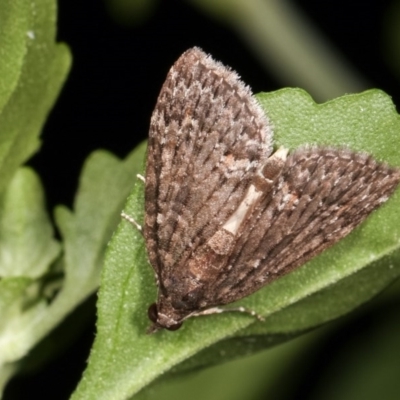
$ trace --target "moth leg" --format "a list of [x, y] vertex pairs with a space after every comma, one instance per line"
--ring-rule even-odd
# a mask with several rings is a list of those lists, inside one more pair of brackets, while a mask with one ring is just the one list
[[[143, 235], [143, 230], [142, 226], [135, 221], [134, 218], [123, 212], [121, 212], [121, 217], [129, 222], [134, 225], [139, 232]], [[138, 179], [145, 183], [145, 178], [143, 175], [139, 174], [137, 174], [136, 177]]]
[[199, 316], [217, 314], [229, 312], [237, 312], [246, 313], [254, 317], [261, 322], [265, 321], [264, 317], [252, 310], [244, 307], [230, 308], [224, 308], [214, 307], [202, 311], [193, 313], [188, 316], [187, 318], [194, 316]]
[[138, 174], [137, 173], [136, 178], [140, 180], [144, 183], [145, 183], [145, 177], [143, 176], [144, 175]]
[[123, 212], [121, 212], [121, 217], [129, 222], [136, 227], [136, 228], [143, 236], [143, 230], [141, 225], [136, 222], [134, 218]]

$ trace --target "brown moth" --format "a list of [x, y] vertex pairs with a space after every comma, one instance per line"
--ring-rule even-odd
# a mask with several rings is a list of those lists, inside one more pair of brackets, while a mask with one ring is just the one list
[[[282, 147], [272, 154], [272, 129], [269, 120], [248, 87], [241, 82], [237, 74], [214, 60], [197, 47], [185, 52], [172, 67], [161, 90], [151, 120], [148, 144], [145, 184], [145, 215], [144, 234], [149, 260], [155, 271], [158, 287], [158, 301], [149, 307], [149, 317], [153, 323], [148, 332], [164, 328], [175, 331], [189, 317], [226, 311], [218, 307], [233, 302], [253, 293], [268, 283], [291, 271], [343, 238], [365, 219], [371, 212], [387, 200], [400, 182], [400, 170], [378, 162], [368, 155], [347, 150], [323, 147], [304, 147], [290, 153]], [[129, 216], [122, 214], [125, 218], [135, 223]], [[248, 311], [240, 307], [232, 310]]]

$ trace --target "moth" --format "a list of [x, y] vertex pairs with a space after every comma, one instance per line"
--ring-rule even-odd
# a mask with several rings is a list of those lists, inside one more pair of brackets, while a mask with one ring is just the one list
[[[373, 211], [388, 199], [400, 181], [400, 170], [374, 160], [370, 155], [328, 147], [303, 147], [291, 152], [283, 148], [273, 152], [271, 123], [247, 86], [242, 83], [237, 74], [195, 47], [183, 53], [170, 70], [160, 93], [151, 119], [148, 143], [145, 183], [145, 209], [144, 236], [149, 260], [155, 272], [158, 288], [158, 301], [150, 306], [148, 314], [152, 324], [149, 333], [160, 329], [177, 330], [189, 317], [225, 311], [219, 307], [246, 297], [272, 281], [300, 266], [347, 235]], [[123, 214], [125, 218], [135, 223], [131, 217]], [[247, 311], [240, 307], [232, 310]]]

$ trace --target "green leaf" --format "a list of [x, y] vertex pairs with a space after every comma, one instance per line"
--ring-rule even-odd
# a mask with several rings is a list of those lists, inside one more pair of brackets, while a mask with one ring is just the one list
[[[275, 400], [280, 399], [277, 395], [277, 383], [282, 387], [287, 387], [286, 382], [290, 381], [290, 388], [297, 389], [295, 385], [299, 380], [299, 372], [293, 373], [293, 360], [300, 359], [304, 361], [304, 355], [307, 351], [311, 352], [320, 335], [321, 329], [300, 337], [265, 351], [245, 357], [210, 368], [175, 376], [171, 379], [163, 379], [150, 390], [139, 393], [133, 398], [141, 400], [161, 399], [165, 400], [187, 398], [191, 400], [218, 400], [222, 399], [237, 400], [244, 400], [271, 398]], [[305, 382], [301, 380], [300, 384]], [[292, 398], [296, 398], [295, 394]]]
[[56, 220], [64, 240], [65, 250], [65, 265], [66, 279], [65, 290], [71, 290], [74, 301], [78, 304], [98, 287], [100, 269], [103, 261], [105, 248], [120, 218], [120, 213], [126, 198], [132, 187], [137, 172], [141, 169], [144, 146], [140, 146], [123, 161], [105, 151], [97, 151], [91, 154], [85, 164], [74, 205], [74, 214], [62, 205], [56, 208]]
[[7, 381], [18, 369], [19, 361], [40, 338], [34, 331], [46, 312], [47, 305], [40, 293], [40, 280], [32, 280], [39, 278], [48, 270], [58, 253], [58, 246], [52, 237], [52, 229], [45, 211], [41, 185], [35, 174], [29, 169], [17, 170], [39, 147], [39, 137], [42, 127], [67, 75], [70, 65], [70, 54], [66, 46], [55, 44], [56, 5], [54, 0], [5, 0], [0, 3], [0, 215], [0, 262], [0, 309], [1, 314], [0, 341], [0, 390]]
[[0, 74], [3, 78], [0, 85], [0, 110], [3, 110], [4, 106], [12, 95], [16, 88], [21, 74], [22, 67], [27, 51], [26, 43], [27, 39], [26, 33], [29, 29], [29, 20], [27, 11], [27, 7], [24, 7], [24, 0], [3, 0], [0, 9], [0, 17], [1, 21], [0, 28]]
[[1, 242], [0, 246], [1, 268], [0, 302], [2, 306], [2, 328], [0, 332], [0, 388], [17, 371], [19, 361], [47, 332], [41, 327], [43, 333], [38, 335], [36, 330], [46, 314], [47, 306], [39, 291], [40, 283], [29, 278], [37, 278], [45, 273], [58, 254], [58, 246], [52, 238], [52, 229], [44, 208], [42, 191], [39, 181], [33, 172], [27, 169], [17, 170], [38, 148], [41, 129], [65, 79], [70, 66], [70, 54], [66, 46], [55, 44], [56, 10], [55, 0], [5, 0], [0, 3], [0, 163], [1, 222]]
[[23, 302], [25, 298], [25, 294], [31, 283], [31, 279], [19, 277], [17, 278], [8, 278], [0, 280], [0, 313], [1, 317], [0, 324], [1, 349], [0, 356], [0, 364], [1, 368], [0, 379], [0, 388], [2, 388], [18, 369], [17, 363], [8, 363], [18, 357], [20, 345], [19, 342], [19, 335], [20, 329], [23, 329], [25, 320], [22, 315], [23, 313]]
[[[56, 219], [64, 240], [64, 254], [60, 262], [64, 268], [65, 276], [59, 291], [50, 305], [38, 290], [39, 281], [23, 278], [5, 278], [0, 281], [0, 309], [4, 329], [0, 331], [0, 376], [7, 377], [0, 380], [0, 384], [4, 384], [22, 365], [24, 356], [97, 288], [99, 281], [99, 274], [107, 242], [120, 219], [119, 215], [134, 180], [135, 174], [141, 169], [144, 147], [141, 146], [122, 161], [105, 151], [99, 151], [92, 154], [85, 163], [74, 205], [74, 213], [61, 206], [56, 209]], [[19, 173], [9, 189], [12, 195], [6, 196], [7, 204], [20, 196], [23, 204], [28, 205], [33, 195], [39, 204], [41, 200], [41, 191], [31, 170], [25, 169]], [[42, 230], [37, 238], [38, 249], [30, 251], [40, 251], [40, 242], [49, 241], [47, 251], [51, 253], [51, 237], [46, 234], [47, 227], [46, 223], [47, 219], [37, 205], [33, 219], [34, 229], [41, 226]], [[15, 204], [15, 211], [10, 203], [7, 218], [18, 220], [19, 213], [24, 215], [19, 204]], [[11, 240], [4, 244], [13, 246], [13, 252], [19, 245], [16, 234], [11, 230]], [[28, 238], [24, 240], [24, 252], [30, 249], [31, 232], [24, 232]], [[16, 279], [23, 279], [16, 289]], [[46, 259], [46, 254], [41, 252], [42, 259]], [[18, 224], [23, 224], [27, 221], [22, 219]], [[20, 180], [26, 180], [24, 185]]]
[[5, 192], [2, 207], [0, 211], [0, 277], [21, 276], [35, 278], [42, 276], [58, 255], [61, 247], [53, 237], [53, 229], [46, 211], [44, 203], [44, 196], [40, 181], [36, 174], [30, 168], [21, 168], [16, 174]]
[[1, 317], [0, 328], [0, 391], [10, 377], [18, 371], [21, 359], [40, 338], [35, 333], [35, 329], [42, 321], [46, 315], [47, 304], [42, 292], [43, 284], [41, 278], [49, 269], [59, 254], [61, 245], [53, 238], [53, 229], [45, 208], [42, 188], [39, 178], [31, 169], [25, 167], [18, 170], [3, 195], [0, 212], [0, 313]]
[[[149, 323], [145, 310], [156, 298], [156, 288], [152, 271], [146, 259], [143, 239], [138, 231], [125, 221], [121, 223], [109, 245], [104, 266], [98, 304], [98, 331], [87, 369], [72, 399], [127, 399], [169, 370], [179, 371], [214, 364], [276, 344], [348, 312], [380, 291], [400, 274], [398, 239], [400, 233], [399, 194], [398, 190], [388, 202], [341, 242], [295, 271], [237, 303], [257, 311], [267, 318], [263, 324], [246, 315], [233, 313], [188, 319], [177, 332], [160, 331], [153, 335], [146, 335], [145, 331]], [[275, 131], [275, 144], [293, 148], [308, 144], [343, 146], [373, 154], [376, 158], [400, 167], [400, 156], [392, 144], [400, 141], [400, 120], [389, 97], [380, 91], [374, 90], [357, 95], [345, 96], [321, 105], [315, 104], [306, 92], [294, 89], [286, 89], [277, 92], [258, 95], [259, 99], [271, 120]], [[124, 211], [140, 222], [143, 217], [143, 184], [138, 181]]]
[[0, 3], [0, 68], [1, 77], [0, 92], [0, 193], [3, 191], [19, 166], [27, 160], [39, 147], [39, 135], [44, 122], [56, 98], [65, 79], [70, 66], [70, 54], [65, 45], [55, 45], [55, 23], [56, 9], [54, 0], [5, 0]]
[[0, 284], [0, 314], [2, 317], [0, 321], [0, 327], [1, 331], [4, 331], [9, 323], [11, 317], [12, 317], [16, 314], [21, 312], [20, 307], [20, 303], [24, 292], [31, 282], [31, 279], [18, 277], [18, 278], [1, 279]]

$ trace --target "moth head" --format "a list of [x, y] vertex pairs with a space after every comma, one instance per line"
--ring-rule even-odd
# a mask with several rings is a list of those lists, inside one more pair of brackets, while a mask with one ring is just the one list
[[153, 325], [148, 329], [148, 333], [153, 333], [161, 329], [166, 329], [172, 331], [178, 330], [182, 325], [182, 321], [178, 321], [164, 314], [159, 312], [157, 304], [153, 302], [150, 306], [148, 310], [148, 315], [149, 319], [153, 322]]

